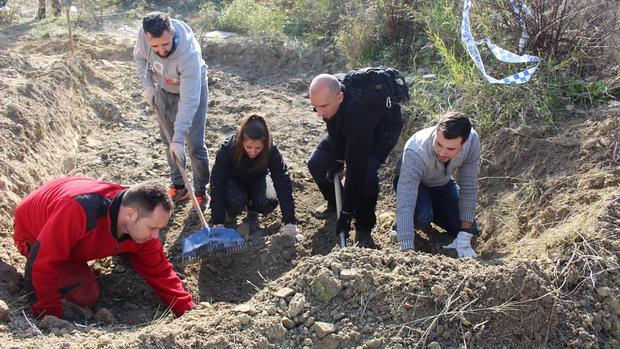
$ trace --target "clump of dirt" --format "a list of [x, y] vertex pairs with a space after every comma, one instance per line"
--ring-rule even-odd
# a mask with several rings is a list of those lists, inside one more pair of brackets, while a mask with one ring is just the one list
[[92, 265], [101, 286], [101, 300], [93, 310], [66, 305], [68, 311], [87, 321], [80, 327], [51, 318], [34, 320], [28, 310], [31, 294], [23, 285], [24, 260], [12, 245], [11, 216], [18, 200], [46, 180], [59, 175], [84, 175], [125, 184], [156, 178], [166, 184], [168, 170], [154, 115], [143, 102], [131, 55], [137, 24], [119, 31], [75, 37], [76, 55], [63, 52], [64, 39], [20, 32], [3, 32], [0, 37], [13, 38], [9, 51], [0, 58], [0, 139], [5, 146], [0, 151], [4, 166], [0, 178], [0, 312], [9, 316], [0, 323], [0, 344], [9, 347], [118, 348], [170, 347], [302, 348], [507, 347], [617, 347], [620, 342], [620, 275], [618, 264], [620, 220], [619, 105], [615, 103], [557, 124], [555, 129], [524, 127], [502, 130], [483, 139], [479, 218], [482, 233], [477, 242], [481, 260], [464, 260], [418, 252], [401, 253], [388, 231], [395, 217], [390, 164], [381, 168], [381, 198], [378, 204], [378, 227], [373, 233], [382, 250], [338, 249], [333, 220], [319, 221], [309, 213], [323, 201], [306, 168], [306, 159], [325, 133], [323, 123], [311, 113], [305, 92], [314, 73], [343, 71], [342, 59], [329, 48], [296, 50], [273, 41], [256, 41], [240, 37], [204, 42], [204, 55], [209, 67], [210, 96], [206, 140], [212, 160], [219, 144], [233, 132], [244, 112], [266, 113], [276, 142], [288, 164], [293, 179], [298, 225], [303, 237], [297, 246], [283, 234], [279, 210], [251, 222], [241, 215], [232, 226], [244, 228], [249, 248], [244, 254], [181, 265], [179, 240], [201, 227], [189, 204], [178, 207], [161, 238], [169, 258], [199, 306], [175, 320], [122, 256], [95, 261]]

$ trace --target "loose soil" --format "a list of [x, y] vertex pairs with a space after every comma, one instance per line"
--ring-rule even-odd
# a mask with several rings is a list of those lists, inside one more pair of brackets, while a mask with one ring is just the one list
[[[457, 260], [451, 250], [435, 249], [434, 253], [400, 252], [389, 230], [394, 220], [395, 200], [391, 186], [392, 168], [398, 156], [395, 150], [382, 169], [377, 229], [372, 233], [381, 249], [338, 248], [333, 232], [334, 220], [320, 221], [309, 213], [323, 201], [304, 163], [326, 130], [310, 109], [306, 87], [317, 73], [345, 71], [345, 62], [333, 47], [307, 49], [275, 40], [257, 40], [235, 35], [225, 38], [199, 34], [209, 68], [209, 105], [206, 141], [212, 159], [221, 142], [236, 129], [239, 118], [248, 111], [267, 114], [275, 139], [291, 170], [301, 241], [297, 246], [283, 236], [279, 211], [263, 216], [247, 235], [249, 248], [244, 254], [200, 262], [181, 263], [179, 240], [201, 227], [189, 204], [178, 207], [161, 238], [172, 263], [199, 306], [175, 320], [122, 256], [95, 261], [93, 266], [102, 288], [100, 301], [93, 310], [66, 304], [67, 312], [90, 319], [87, 327], [78, 327], [54, 318], [34, 319], [29, 309], [30, 297], [22, 278], [25, 261], [12, 244], [12, 214], [19, 200], [47, 180], [60, 175], [84, 175], [127, 185], [155, 178], [166, 184], [168, 170], [153, 113], [143, 102], [131, 55], [138, 21], [110, 22], [107, 30], [75, 36], [76, 54], [68, 54], [63, 29], [50, 22], [24, 24], [0, 30], [5, 52], [0, 58], [0, 161], [0, 348], [252, 348], [401, 348], [405, 347], [474, 348], [620, 348], [620, 273], [618, 269], [620, 222], [620, 103], [613, 101], [599, 109], [576, 112], [573, 117], [550, 126], [515, 126], [484, 136], [480, 180], [478, 260]], [[410, 122], [397, 149], [401, 149], [405, 139], [422, 126]], [[245, 224], [243, 215], [235, 225]]]

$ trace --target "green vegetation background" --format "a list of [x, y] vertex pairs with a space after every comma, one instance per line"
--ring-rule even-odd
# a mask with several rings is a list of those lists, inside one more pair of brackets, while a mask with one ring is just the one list
[[[552, 131], [554, 122], [575, 115], [584, 115], [576, 111], [590, 108], [617, 97], [620, 91], [620, 69], [617, 62], [610, 59], [614, 50], [618, 60], [620, 55], [612, 36], [620, 36], [617, 0], [515, 0], [528, 6], [531, 16], [524, 16], [529, 41], [523, 52], [543, 58], [536, 75], [525, 85], [499, 85], [487, 83], [467, 54], [460, 37], [463, 0], [181, 0], [176, 2], [153, 0], [117, 0], [103, 4], [94, 0], [73, 0], [79, 10], [72, 20], [76, 31], [99, 25], [100, 21], [120, 14], [136, 20], [150, 10], [168, 11], [172, 16], [186, 18], [197, 31], [222, 30], [258, 37], [268, 37], [299, 48], [321, 46], [340, 51], [350, 68], [384, 65], [398, 68], [406, 75], [412, 98], [404, 106], [405, 114], [412, 119], [414, 127], [430, 124], [447, 110], [458, 110], [469, 114], [482, 136], [500, 127], [524, 124], [550, 126], [545, 128]], [[474, 37], [480, 39], [487, 37], [503, 48], [516, 52], [523, 29], [516, 16], [509, 0], [472, 0], [471, 20]], [[481, 53], [488, 73], [498, 79], [525, 69], [526, 65], [505, 64], [497, 61], [486, 48], [480, 47]], [[21, 8], [33, 5], [25, 0], [13, 0], [11, 12], [0, 12], [0, 25], [15, 22]], [[65, 23], [62, 16], [52, 20], [61, 26]]]
[[[524, 53], [539, 55], [544, 61], [529, 83], [521, 85], [495, 85], [487, 83], [468, 56], [460, 39], [463, 1], [443, 0], [409, 0], [401, 1], [379, 0], [218, 0], [201, 2], [199, 22], [204, 29], [232, 31], [253, 36], [282, 38], [301, 46], [332, 45], [346, 57], [350, 69], [377, 64], [397, 67], [408, 76], [412, 98], [406, 105], [407, 115], [422, 123], [430, 123], [447, 110], [461, 110], [472, 117], [478, 130], [484, 134], [500, 127], [541, 122], [549, 124], [573, 114], [573, 110], [592, 107], [618, 95], [618, 67], [608, 59], [610, 36], [618, 31], [618, 20], [604, 3], [595, 4], [572, 0], [527, 1], [532, 17], [526, 16], [526, 26], [530, 39]], [[476, 39], [487, 37], [506, 49], [516, 52], [522, 29], [508, 0], [474, 0], [471, 15], [472, 30]], [[496, 61], [487, 49], [480, 48], [488, 72], [499, 79], [525, 69], [526, 65], [509, 65]]]

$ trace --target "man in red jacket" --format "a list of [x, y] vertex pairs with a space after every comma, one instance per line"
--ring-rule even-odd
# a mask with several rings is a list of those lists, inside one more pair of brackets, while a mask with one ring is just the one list
[[161, 299], [178, 317], [193, 306], [192, 297], [183, 287], [166, 256], [158, 234], [167, 225], [173, 205], [165, 187], [157, 182], [147, 182], [127, 188], [119, 185], [82, 177], [61, 177], [48, 182], [22, 200], [15, 211], [14, 228], [14, 241], [20, 253], [28, 258], [24, 277], [33, 287], [36, 299], [31, 309], [36, 316], [52, 315], [63, 318], [62, 297], [83, 307], [92, 307], [98, 300], [99, 290], [96, 278], [86, 262], [126, 252], [135, 270], [139, 273]]

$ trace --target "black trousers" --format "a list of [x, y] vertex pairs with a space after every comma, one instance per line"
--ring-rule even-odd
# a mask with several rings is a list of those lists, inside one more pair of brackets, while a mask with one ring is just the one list
[[[361, 196], [354, 208], [354, 225], [357, 230], [362, 231], [371, 231], [376, 222], [375, 210], [378, 197], [379, 187], [377, 173], [380, 164], [378, 160], [371, 156], [368, 161], [364, 175], [363, 187], [361, 189]], [[335, 193], [334, 184], [327, 180], [327, 173], [336, 160], [333, 156], [332, 151], [332, 146], [329, 137], [325, 137], [313, 151], [307, 163], [310, 173], [322, 194], [329, 204], [335, 206]]]
[[228, 181], [227, 189], [226, 206], [227, 213], [233, 217], [238, 215], [247, 207], [249, 210], [264, 214], [270, 213], [277, 207], [278, 203], [277, 197], [275, 191], [271, 177], [266, 174], [249, 183], [239, 181], [233, 178]]

